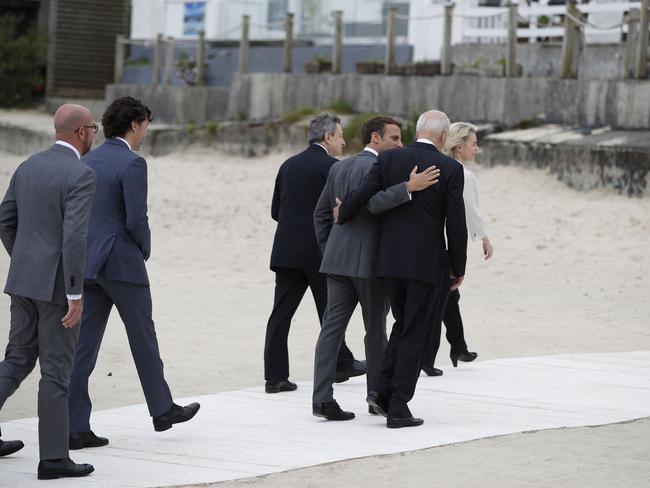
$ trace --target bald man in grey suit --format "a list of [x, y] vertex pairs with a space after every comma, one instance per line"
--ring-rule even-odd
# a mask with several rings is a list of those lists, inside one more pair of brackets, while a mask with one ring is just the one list
[[[9, 338], [4, 361], [0, 362], [0, 409], [40, 360], [41, 376], [38, 395], [40, 461], [38, 467], [38, 479], [85, 476], [95, 469], [90, 464], [75, 464], [68, 456], [68, 405], [69, 383], [83, 306], [82, 297], [87, 228], [96, 182], [95, 173], [79, 159], [90, 149], [97, 127], [90, 112], [82, 106], [67, 104], [57, 110], [54, 119], [57, 141], [52, 147], [27, 159], [15, 171], [0, 207], [0, 238], [11, 260], [5, 291], [11, 298], [11, 320]], [[23, 447], [20, 441], [0, 441], [0, 453], [8, 454]]]

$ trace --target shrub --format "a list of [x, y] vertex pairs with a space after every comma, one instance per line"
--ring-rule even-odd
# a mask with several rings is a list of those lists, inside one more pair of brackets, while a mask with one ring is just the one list
[[0, 106], [5, 107], [24, 106], [33, 103], [39, 87], [43, 87], [44, 79], [41, 70], [44, 62], [48, 41], [47, 37], [38, 33], [35, 29], [30, 29], [23, 35], [17, 37], [17, 30], [22, 21], [21, 17], [10, 15], [1, 15], [0, 20], [0, 79]]

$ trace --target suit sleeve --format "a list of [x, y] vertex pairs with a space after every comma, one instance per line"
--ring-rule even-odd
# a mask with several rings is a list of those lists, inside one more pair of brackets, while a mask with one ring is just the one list
[[405, 182], [392, 186], [385, 190], [379, 192], [372, 196], [368, 202], [367, 205], [368, 210], [373, 214], [380, 214], [403, 204], [411, 200], [407, 190], [406, 182]]
[[276, 176], [274, 191], [272, 199], [271, 210], [271, 216], [274, 221], [279, 221], [279, 214], [281, 199], [281, 169]]
[[450, 259], [451, 269], [454, 276], [464, 276], [466, 263], [467, 239], [467, 232], [465, 212], [463, 197], [464, 179], [462, 166], [459, 164], [455, 170], [450, 174], [446, 195], [446, 231], [448, 242], [448, 251]]
[[330, 194], [332, 186], [332, 178], [330, 173], [327, 179], [325, 186], [322, 191], [314, 211], [313, 217], [314, 221], [314, 227], [318, 245], [322, 255], [324, 254], [325, 248], [333, 223], [333, 216], [330, 201]]
[[341, 199], [343, 202], [339, 208], [339, 215], [337, 223], [343, 224], [357, 213], [368, 201], [374, 194], [383, 189], [381, 173], [380, 159], [378, 159], [361, 183], [360, 186]]
[[14, 190], [15, 172], [11, 180], [5, 196], [0, 206], [0, 238], [8, 254], [11, 256], [16, 237], [18, 221], [17, 206], [15, 198]]
[[126, 212], [126, 226], [129, 233], [141, 251], [145, 260], [149, 258], [151, 251], [151, 237], [147, 212], [147, 194], [148, 190], [147, 175], [147, 166], [145, 160], [139, 157], [129, 164], [123, 176], [122, 182], [123, 186], [124, 201]]
[[96, 186], [96, 174], [88, 168], [75, 177], [68, 186], [68, 191], [65, 197], [63, 227], [62, 252], [62, 261], [66, 295], [82, 295], [88, 223]]

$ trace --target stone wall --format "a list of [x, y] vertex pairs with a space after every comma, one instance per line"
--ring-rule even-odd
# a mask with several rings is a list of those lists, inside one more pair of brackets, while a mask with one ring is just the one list
[[222, 87], [196, 87], [141, 85], [119, 85], [106, 85], [106, 103], [122, 96], [131, 96], [141, 100], [152, 110], [155, 120], [167, 124], [197, 124], [202, 125], [207, 122], [224, 120], [227, 112], [229, 89]]
[[494, 123], [509, 127], [535, 120], [561, 124], [587, 127], [608, 126], [625, 129], [650, 129], [650, 82], [630, 80], [564, 80], [556, 78], [510, 78], [464, 75], [428, 77], [409, 77], [351, 74], [335, 75], [248, 74], [234, 76], [229, 98], [227, 118], [233, 120], [245, 117], [253, 121], [278, 120], [286, 113], [301, 107], [326, 106], [337, 100], [345, 100], [358, 112], [386, 113], [405, 116], [428, 109], [435, 108], [446, 111], [452, 120], [463, 120]]

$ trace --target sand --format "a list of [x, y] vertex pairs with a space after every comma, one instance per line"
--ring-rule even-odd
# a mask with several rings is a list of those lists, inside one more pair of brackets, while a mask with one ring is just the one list
[[[570, 353], [650, 350], [650, 253], [647, 241], [650, 236], [650, 199], [630, 199], [605, 191], [582, 193], [571, 190], [544, 171], [511, 167], [475, 168], [487, 229], [495, 248], [495, 258], [483, 262], [479, 241], [470, 243], [467, 277], [461, 289], [461, 306], [469, 348], [479, 353], [479, 359]], [[149, 159], [149, 198], [153, 245], [149, 267], [157, 332], [168, 381], [176, 398], [260, 385], [263, 380], [262, 359], [265, 326], [272, 305], [274, 274], [267, 268], [275, 224], [269, 214], [275, 172], [287, 154], [275, 154], [250, 160], [200, 149]], [[483, 440], [395, 456], [350, 461], [270, 476], [249, 482], [256, 486], [390, 486], [398, 482], [412, 486], [614, 486], [624, 480], [625, 486], [650, 486], [649, 422], [645, 420], [629, 424], [554, 431]], [[112, 314], [95, 372], [91, 379], [91, 394], [97, 410], [144, 402], [119, 316]], [[318, 324], [313, 301], [307, 294], [293, 322], [290, 337], [291, 378], [311, 381]], [[0, 421], [36, 415], [37, 373], [33, 373], [0, 412]], [[348, 342], [357, 356], [363, 356], [361, 316], [356, 312], [349, 329]], [[20, 157], [0, 153], [0, 187], [3, 192]], [[6, 338], [9, 324], [8, 296], [0, 296], [0, 337]], [[443, 369], [451, 368], [444, 340], [437, 365]], [[0, 258], [0, 276], [5, 277], [8, 265], [7, 258]], [[238, 487], [249, 481], [226, 484]]]

